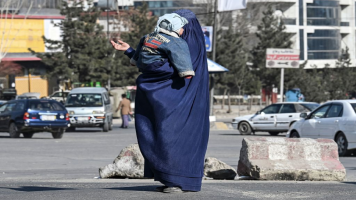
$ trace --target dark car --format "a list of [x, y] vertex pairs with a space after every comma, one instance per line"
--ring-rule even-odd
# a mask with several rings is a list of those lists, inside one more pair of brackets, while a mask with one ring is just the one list
[[51, 132], [54, 139], [55, 138], [62, 138], [64, 132], [69, 125], [69, 115], [67, 111], [63, 105], [54, 100], [40, 99], [24, 99], [22, 100], [15, 100], [9, 101], [2, 105], [0, 105], [0, 131], [9, 132], [11, 138], [17, 138], [20, 136], [21, 132], [25, 138], [31, 138], [35, 132]]

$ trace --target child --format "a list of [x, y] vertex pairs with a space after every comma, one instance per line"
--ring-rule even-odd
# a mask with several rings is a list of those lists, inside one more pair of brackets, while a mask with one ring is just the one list
[[130, 60], [131, 64], [135, 65], [139, 68], [143, 70], [148, 65], [158, 61], [162, 61], [168, 59], [178, 72], [179, 76], [189, 79], [195, 75], [191, 61], [189, 49], [186, 41], [179, 37], [183, 34], [184, 29], [182, 27], [189, 22], [185, 18], [178, 15], [178, 14], [173, 13], [171, 14], [166, 14], [160, 17], [158, 21], [154, 32], [145, 36], [141, 39], [139, 44], [134, 55]]

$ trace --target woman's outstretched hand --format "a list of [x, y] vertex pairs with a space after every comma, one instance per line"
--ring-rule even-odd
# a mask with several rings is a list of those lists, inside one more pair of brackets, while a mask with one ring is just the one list
[[117, 50], [122, 51], [126, 51], [130, 46], [129, 44], [122, 41], [123, 40], [118, 40], [117, 43], [112, 40], [110, 41], [113, 47]]

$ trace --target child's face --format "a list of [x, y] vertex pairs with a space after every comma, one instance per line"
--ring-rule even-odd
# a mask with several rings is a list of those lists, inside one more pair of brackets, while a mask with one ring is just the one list
[[184, 30], [183, 28], [180, 28], [179, 32], [179, 36], [181, 36], [183, 34]]

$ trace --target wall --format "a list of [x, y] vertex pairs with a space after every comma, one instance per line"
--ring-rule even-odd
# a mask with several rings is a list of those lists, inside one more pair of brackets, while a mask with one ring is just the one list
[[[48, 81], [45, 79], [43, 79], [39, 76], [31, 76], [31, 90], [30, 92], [38, 92], [40, 93], [40, 97], [47, 96], [48, 96]], [[29, 76], [23, 76], [19, 77], [16, 77], [15, 83], [16, 85], [17, 94], [19, 95], [24, 93], [29, 92], [28, 87], [29, 82], [28, 77]]]

